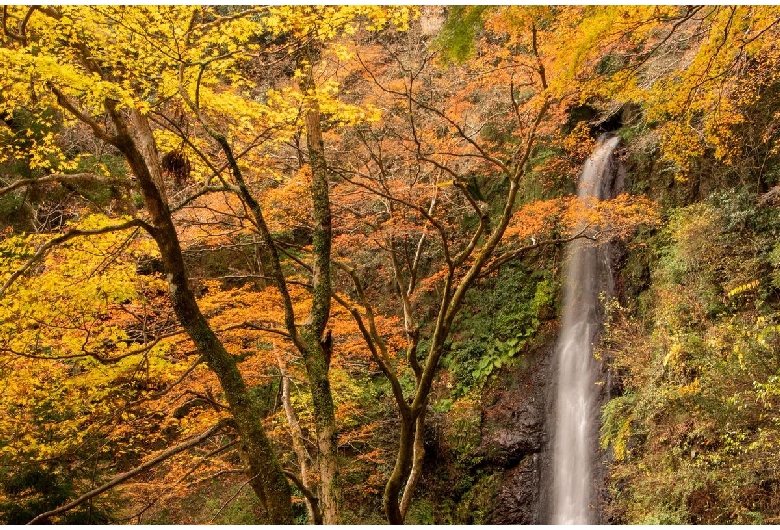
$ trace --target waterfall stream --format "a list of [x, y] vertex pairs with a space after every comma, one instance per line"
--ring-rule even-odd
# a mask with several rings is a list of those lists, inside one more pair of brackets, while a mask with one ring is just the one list
[[[593, 524], [598, 522], [597, 477], [594, 472], [595, 457], [598, 453], [597, 438], [599, 419], [599, 403], [601, 388], [597, 385], [599, 366], [592, 354], [592, 345], [601, 327], [600, 293], [609, 289], [611, 274], [604, 251], [585, 239], [570, 242], [568, 260], [564, 270], [565, 276], [563, 298], [562, 325], [556, 349], [557, 373], [552, 452], [552, 467], [553, 479], [551, 495], [552, 524]], [[620, 140], [616, 137], [601, 139], [583, 168], [578, 187], [578, 197], [608, 198], [612, 183], [612, 155]]]

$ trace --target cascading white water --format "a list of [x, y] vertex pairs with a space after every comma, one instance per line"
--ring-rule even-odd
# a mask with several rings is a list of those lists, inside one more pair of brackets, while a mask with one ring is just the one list
[[[600, 326], [598, 306], [606, 266], [597, 247], [588, 241], [576, 240], [570, 244], [568, 262], [565, 268], [562, 325], [556, 349], [558, 370], [553, 451], [552, 520], [553, 524], [592, 524], [596, 522], [597, 487], [593, 478], [594, 456], [597, 452], [596, 441], [598, 419], [597, 412], [600, 388], [596, 385], [599, 367], [592, 354], [592, 343]], [[590, 197], [602, 199], [609, 184], [604, 178], [609, 172], [611, 156], [620, 139], [614, 137], [601, 140], [584, 166], [578, 187], [578, 194], [580, 198]]]

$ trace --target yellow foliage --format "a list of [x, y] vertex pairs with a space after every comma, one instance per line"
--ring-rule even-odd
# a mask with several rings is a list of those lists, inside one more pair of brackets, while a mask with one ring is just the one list
[[756, 289], [760, 284], [760, 280], [755, 280], [750, 282], [740, 285], [728, 291], [726, 295], [730, 298], [748, 291]]
[[682, 345], [678, 342], [674, 341], [672, 345], [668, 352], [665, 356], [662, 363], [664, 367], [668, 366], [675, 367], [679, 364], [680, 360], [680, 355], [682, 351]]

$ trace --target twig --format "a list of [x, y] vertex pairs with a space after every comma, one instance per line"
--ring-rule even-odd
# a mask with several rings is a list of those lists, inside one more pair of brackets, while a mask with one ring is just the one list
[[249, 484], [249, 483], [260, 475], [258, 473], [247, 480], [240, 486], [238, 488], [234, 494], [223, 504], [217, 512], [212, 518], [209, 522], [213, 523], [214, 521], [230, 503], [234, 501], [243, 488]]

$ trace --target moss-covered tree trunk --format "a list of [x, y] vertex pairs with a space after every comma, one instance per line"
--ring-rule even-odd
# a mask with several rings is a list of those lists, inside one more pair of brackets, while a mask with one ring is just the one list
[[[301, 328], [301, 336], [304, 347], [303, 354], [311, 391], [318, 440], [322, 511], [324, 524], [338, 524], [338, 476], [337, 429], [335, 415], [335, 408], [330, 387], [329, 370], [332, 351], [330, 332], [326, 330], [330, 314], [332, 290], [330, 269], [331, 261], [332, 231], [328, 173], [321, 127], [321, 115], [317, 101], [311, 96], [306, 116], [307, 150], [312, 173], [311, 192], [314, 214], [312, 280], [313, 290], [312, 308], [309, 317]], [[301, 80], [301, 88], [304, 93], [312, 96], [315, 88], [309, 57], [304, 56], [300, 62], [304, 74]]]
[[250, 484], [265, 510], [269, 521], [276, 524], [291, 524], [294, 520], [290, 488], [261, 423], [262, 416], [255, 402], [251, 397], [234, 358], [229, 354], [204, 317], [190, 288], [179, 240], [170, 213], [162, 184], [154, 141], [146, 118], [136, 111], [132, 111], [132, 135], [124, 116], [109, 105], [109, 112], [117, 131], [114, 143], [124, 156], [138, 181], [146, 208], [149, 212], [154, 229], [153, 236], [158, 246], [165, 269], [172, 305], [179, 321], [219, 380], [241, 439], [241, 446]]
[[[320, 122], [321, 118], [316, 102], [312, 100], [306, 118], [307, 141], [310, 165], [312, 169], [312, 183], [311, 190], [315, 220], [313, 239], [312, 292], [312, 307], [308, 316], [302, 324], [297, 324], [291, 298], [286, 283], [277, 248], [266, 222], [260, 205], [249, 189], [226, 137], [212, 130], [211, 134], [220, 145], [226, 155], [238, 187], [239, 193], [247, 207], [261, 236], [259, 255], [264, 270], [270, 271], [274, 282], [282, 297], [285, 315], [285, 326], [293, 343], [304, 359], [312, 401], [317, 436], [320, 483], [319, 503], [324, 524], [338, 524], [338, 482], [337, 433], [334, 404], [330, 386], [329, 369], [332, 350], [330, 336], [326, 329], [329, 318], [331, 297], [330, 264], [331, 242], [332, 237], [329, 187]], [[313, 88], [310, 69], [302, 84]]]

